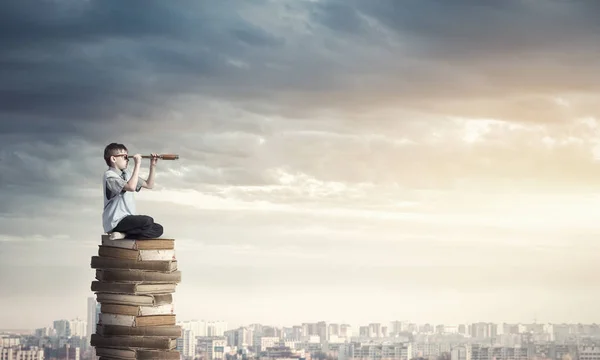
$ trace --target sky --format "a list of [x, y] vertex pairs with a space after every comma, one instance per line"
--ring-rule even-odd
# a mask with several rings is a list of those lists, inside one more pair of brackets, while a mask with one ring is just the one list
[[[396, 320], [452, 324], [475, 322], [600, 322], [598, 269], [600, 186], [600, 73], [598, 40], [600, 3], [593, 0], [509, 0], [489, 2], [470, 0], [281, 0], [221, 1], [14, 0], [0, 3], [0, 222], [0, 328], [39, 328], [59, 319], [84, 318], [94, 275], [89, 263], [101, 240], [103, 148], [111, 142], [125, 143], [131, 153], [177, 153], [180, 160], [158, 162], [155, 189], [135, 194], [139, 214], [149, 215], [165, 227], [165, 238], [174, 238], [182, 280], [174, 294], [177, 320], [226, 320], [231, 327], [251, 323], [287, 325], [321, 321], [361, 324]], [[142, 176], [148, 175], [148, 160], [142, 164]]]

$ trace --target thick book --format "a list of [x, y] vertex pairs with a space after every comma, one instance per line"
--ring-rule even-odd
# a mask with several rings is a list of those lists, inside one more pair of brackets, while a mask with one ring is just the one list
[[125, 305], [115, 304], [101, 303], [101, 312], [104, 313], [117, 314], [139, 316], [162, 315], [169, 315], [174, 314], [174, 304], [167, 304], [155, 306], [145, 306]]
[[140, 360], [180, 360], [180, 355], [179, 351], [171, 350], [156, 350], [134, 349], [119, 349], [103, 347], [96, 347], [95, 351], [97, 356], [101, 359], [108, 359], [131, 360], [137, 359]]
[[139, 250], [165, 250], [174, 249], [174, 239], [128, 239], [110, 240], [109, 235], [102, 235], [101, 242], [103, 246], [115, 247], [128, 249]]
[[182, 337], [182, 328], [176, 325], [168, 326], [154, 326], [136, 327], [113, 325], [96, 325], [96, 334], [104, 336], [147, 336], [151, 337], [155, 336], [160, 337], [165, 337], [178, 338]]
[[126, 270], [126, 269], [151, 271], [168, 272], [172, 272], [177, 270], [177, 261], [170, 260], [166, 261], [143, 261], [122, 259], [98, 256], [92, 256], [91, 261], [91, 268], [96, 269], [121, 269]]
[[128, 249], [99, 245], [98, 256], [130, 260], [145, 261], [163, 261], [176, 260], [175, 254], [175, 250], [140, 250]]
[[119, 348], [123, 347], [130, 348], [130, 347], [137, 348], [142, 348], [162, 350], [171, 350], [176, 348], [176, 339], [160, 337], [129, 336], [115, 336], [107, 337], [96, 334], [92, 334], [90, 344], [95, 347], [114, 348]]
[[97, 325], [111, 325], [124, 326], [137, 327], [170, 325], [171, 326], [176, 325], [176, 315], [163, 315], [141, 316], [124, 315], [118, 314], [99, 313]]
[[176, 289], [177, 284], [161, 283], [157, 284], [135, 283], [113, 282], [92, 281], [91, 290], [95, 292], [99, 292], [116, 293], [133, 295], [146, 294], [159, 294], [174, 293]]
[[155, 295], [151, 294], [141, 295], [133, 295], [112, 293], [96, 292], [96, 299], [98, 303], [105, 304], [137, 305], [142, 306], [158, 306], [173, 303], [173, 294], [159, 294]]
[[156, 283], [177, 283], [181, 282], [181, 271], [166, 272], [135, 270], [107, 269], [96, 269], [96, 279], [100, 281], [105, 281], [109, 282], [113, 281], [120, 282], [133, 282]]

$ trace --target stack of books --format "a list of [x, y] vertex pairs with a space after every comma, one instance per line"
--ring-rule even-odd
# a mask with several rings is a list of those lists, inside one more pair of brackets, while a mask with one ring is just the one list
[[111, 240], [103, 234], [97, 257], [92, 255], [91, 268], [96, 270], [95, 280], [91, 285], [91, 290], [95, 292], [97, 301], [100, 305], [100, 312], [96, 326], [96, 333], [91, 335], [91, 344], [100, 360], [121, 360], [134, 359], [157, 360], [180, 359], [180, 353], [175, 350], [177, 338], [181, 337], [181, 327], [176, 325], [176, 318], [173, 299], [173, 294], [177, 285], [181, 280], [181, 272], [177, 270], [177, 264], [173, 239]]

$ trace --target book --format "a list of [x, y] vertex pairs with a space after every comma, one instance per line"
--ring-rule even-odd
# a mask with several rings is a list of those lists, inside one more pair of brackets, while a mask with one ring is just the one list
[[168, 283], [153, 284], [139, 283], [109, 282], [92, 281], [91, 290], [95, 292], [117, 293], [133, 295], [144, 294], [157, 294], [174, 293], [177, 285]]
[[173, 298], [172, 294], [155, 294], [134, 295], [100, 292], [96, 292], [96, 299], [98, 303], [105, 304], [137, 305], [142, 306], [158, 306], [166, 304], [173, 304]]
[[111, 325], [135, 327], [153, 326], [170, 325], [176, 325], [176, 315], [162, 315], [140, 316], [100, 313], [98, 319], [97, 325]]
[[102, 303], [101, 306], [101, 312], [104, 313], [118, 314], [139, 316], [162, 315], [169, 315], [174, 314], [174, 304], [166, 304], [155, 306], [144, 306], [128, 305], [114, 304]]
[[115, 348], [126, 347], [141, 348], [163, 350], [171, 350], [176, 348], [176, 339], [164, 337], [125, 336], [115, 336], [107, 337], [96, 334], [92, 334], [90, 344], [95, 347]]
[[130, 349], [119, 349], [103, 347], [96, 347], [96, 356], [98, 356], [102, 359], [107, 359], [132, 360], [136, 359], [141, 360], [180, 360], [180, 354], [178, 351], [170, 350], [160, 350]]
[[128, 249], [139, 250], [165, 250], [174, 249], [174, 239], [128, 239], [110, 240], [109, 235], [102, 235], [101, 242], [103, 246], [115, 247]]
[[99, 245], [98, 256], [130, 260], [145, 261], [163, 261], [176, 260], [174, 249], [170, 250], [140, 250], [128, 249]]
[[170, 260], [166, 261], [143, 261], [122, 259], [98, 256], [93, 256], [91, 260], [91, 268], [96, 269], [119, 269], [126, 270], [130, 269], [135, 270], [157, 271], [168, 272], [172, 272], [177, 270], [177, 261]]
[[179, 283], [181, 280], [181, 271], [166, 272], [135, 270], [109, 269], [96, 269], [96, 279], [101, 281], [132, 282], [157, 283]]
[[96, 325], [96, 333], [103, 336], [159, 336], [177, 338], [182, 337], [182, 328], [179, 326], [168, 326], [170, 325], [154, 326], [136, 327], [113, 325]]

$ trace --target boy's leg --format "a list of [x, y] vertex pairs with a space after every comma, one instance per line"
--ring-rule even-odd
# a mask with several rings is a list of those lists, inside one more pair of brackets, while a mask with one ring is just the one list
[[163, 226], [157, 223], [153, 223], [150, 229], [142, 235], [146, 237], [147, 238], [159, 238], [163, 233]]
[[161, 236], [163, 232], [163, 227], [159, 224], [155, 223], [152, 217], [144, 215], [129, 215], [122, 219], [119, 223], [113, 230], [113, 232], [125, 233], [125, 238], [136, 239], [146, 239], [157, 238]]

